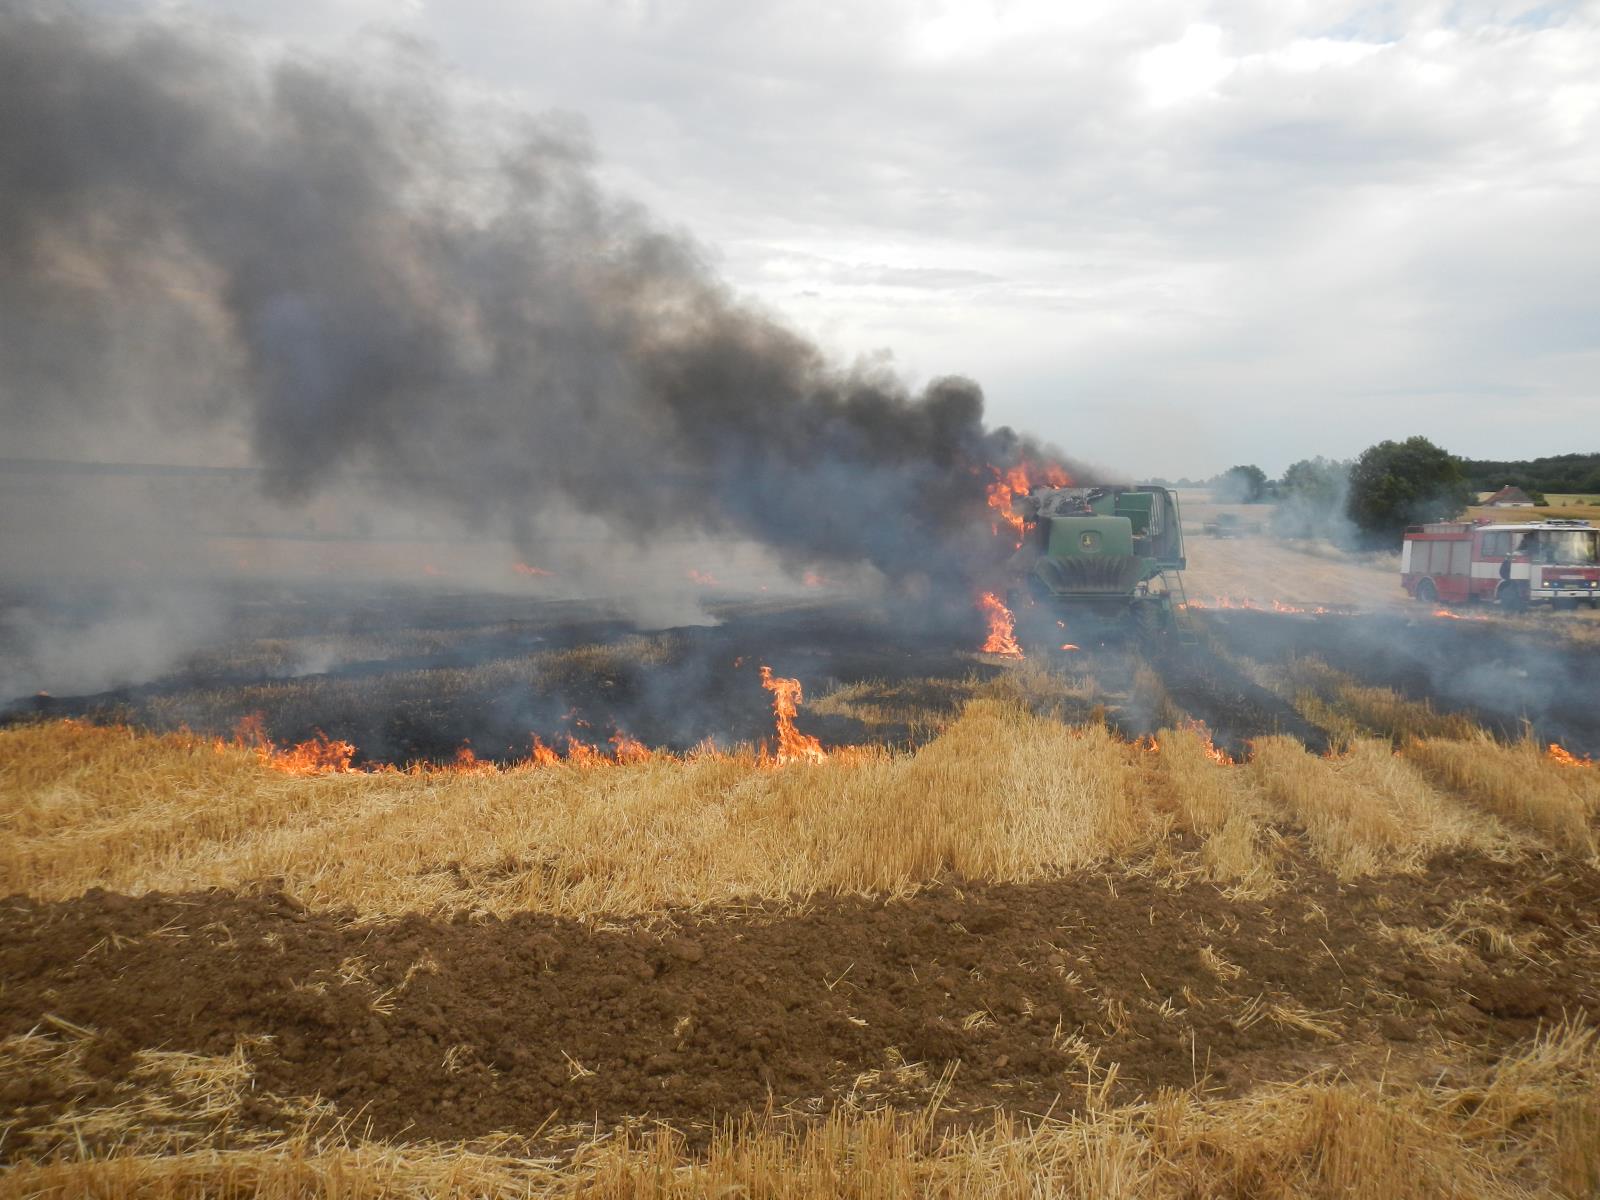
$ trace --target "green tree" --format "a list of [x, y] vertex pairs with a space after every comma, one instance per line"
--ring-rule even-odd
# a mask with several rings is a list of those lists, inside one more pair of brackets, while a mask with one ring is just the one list
[[1384, 441], [1363, 451], [1350, 471], [1347, 514], [1368, 541], [1379, 544], [1396, 542], [1407, 525], [1452, 519], [1460, 515], [1473, 499], [1459, 460], [1424, 437], [1414, 436], [1402, 442]]
[[1213, 488], [1215, 500], [1224, 503], [1259, 503], [1264, 496], [1267, 484], [1267, 476], [1259, 467], [1252, 465], [1239, 465], [1231, 468], [1218, 477]]

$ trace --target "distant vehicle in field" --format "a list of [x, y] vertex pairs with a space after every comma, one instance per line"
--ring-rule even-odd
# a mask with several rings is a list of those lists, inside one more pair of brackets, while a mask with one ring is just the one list
[[1592, 607], [1600, 606], [1600, 529], [1588, 521], [1552, 520], [1537, 523], [1491, 524], [1486, 522], [1426, 524], [1405, 530], [1401, 561], [1401, 584], [1412, 597], [1424, 603], [1491, 601], [1509, 609], [1522, 609], [1531, 604], [1548, 602], [1557, 607], [1571, 607], [1584, 600]]
[[1210, 520], [1204, 523], [1203, 532], [1208, 536], [1220, 538], [1229, 538], [1238, 536], [1241, 530], [1240, 520], [1236, 514], [1224, 513], [1217, 515]]

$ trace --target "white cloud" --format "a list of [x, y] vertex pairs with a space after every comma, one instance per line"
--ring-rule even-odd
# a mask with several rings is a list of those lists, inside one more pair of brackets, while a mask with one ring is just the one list
[[1180, 39], [1147, 50], [1138, 58], [1137, 73], [1151, 103], [1159, 109], [1215, 94], [1215, 87], [1235, 69], [1238, 61], [1223, 53], [1223, 31], [1214, 24], [1189, 25]]

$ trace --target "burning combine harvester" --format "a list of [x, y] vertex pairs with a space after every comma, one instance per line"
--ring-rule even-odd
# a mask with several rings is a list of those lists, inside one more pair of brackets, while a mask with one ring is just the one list
[[1012, 509], [1022, 524], [1020, 545], [1010, 561], [1012, 611], [1037, 617], [1022, 616], [1024, 631], [1047, 617], [1052, 635], [1065, 626], [1077, 641], [1103, 641], [1133, 634], [1150, 641], [1177, 629], [1179, 603], [1184, 599], [1180, 572], [1186, 567], [1178, 500], [1172, 491], [1158, 486], [1130, 487], [1041, 487], [1012, 500]]

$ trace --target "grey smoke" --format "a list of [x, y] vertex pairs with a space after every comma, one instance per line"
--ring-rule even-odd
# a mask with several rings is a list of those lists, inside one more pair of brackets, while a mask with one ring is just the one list
[[0, 611], [0, 702], [37, 691], [76, 693], [97, 692], [143, 681], [166, 671], [206, 638], [220, 638], [225, 632], [215, 597], [187, 585], [177, 588], [133, 589], [104, 611], [96, 613], [65, 613], [53, 605], [14, 605]]
[[398, 504], [426, 507], [528, 545], [549, 511], [587, 513], [637, 545], [674, 532], [757, 540], [791, 563], [870, 563], [888, 575], [967, 580], [994, 555], [985, 500], [986, 466], [1054, 458], [1005, 428], [988, 429], [977, 384], [947, 377], [916, 391], [883, 366], [843, 366], [720, 283], [694, 242], [599, 188], [582, 124], [561, 115], [531, 117], [464, 94], [413, 47], [393, 43], [353, 60], [279, 54], [193, 26], [103, 21], [19, 11], [0, 18], [0, 418], [33, 445], [224, 446], [239, 431], [278, 498], [305, 497], [360, 476]]
[[1350, 462], [1332, 461], [1318, 457], [1290, 465], [1279, 485], [1279, 496], [1271, 517], [1271, 528], [1276, 537], [1321, 540], [1340, 547], [1353, 548], [1361, 544], [1361, 534], [1349, 516]]

